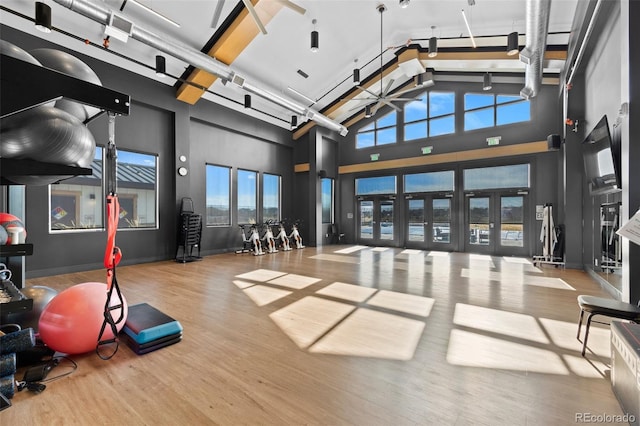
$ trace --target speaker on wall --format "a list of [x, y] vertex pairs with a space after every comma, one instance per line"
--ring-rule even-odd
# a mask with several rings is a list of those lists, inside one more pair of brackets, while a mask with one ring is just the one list
[[318, 172], [318, 176], [321, 178], [325, 178], [327, 177], [327, 173], [326, 170], [321, 170]]
[[560, 135], [556, 134], [550, 134], [547, 138], [548, 145], [548, 149], [551, 150], [559, 150], [561, 146], [562, 142]]

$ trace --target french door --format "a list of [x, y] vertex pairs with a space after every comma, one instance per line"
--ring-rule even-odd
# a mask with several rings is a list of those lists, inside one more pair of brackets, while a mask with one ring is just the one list
[[398, 238], [397, 221], [395, 203], [396, 201], [394, 196], [389, 196], [385, 197], [361, 197], [357, 199], [358, 207], [358, 243], [368, 245], [380, 245], [387, 246], [396, 245]]
[[455, 211], [452, 194], [443, 194], [439, 195], [408, 195], [406, 199], [405, 242], [406, 247], [428, 250], [437, 250], [448, 251], [453, 250], [456, 236], [456, 225], [453, 220]]
[[528, 242], [530, 237], [527, 233], [525, 224], [528, 224], [528, 191], [502, 191], [487, 193], [465, 193], [465, 252], [521, 256], [528, 256]]

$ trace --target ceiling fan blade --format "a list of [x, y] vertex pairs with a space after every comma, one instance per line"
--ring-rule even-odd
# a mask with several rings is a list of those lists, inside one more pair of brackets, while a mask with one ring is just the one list
[[358, 85], [359, 86], [355, 86], [359, 89], [370, 94], [376, 98], [376, 99], [379, 98], [379, 95], [373, 92], [372, 92], [366, 88]]
[[249, 13], [262, 33], [267, 35], [267, 30], [258, 16], [253, 5], [250, 0], [242, 0]]
[[411, 87], [413, 88], [405, 89], [394, 93], [390, 96], [397, 96], [414, 91], [416, 91], [421, 88], [419, 87]]
[[390, 79], [387, 84], [387, 85], [381, 95], [381, 97], [385, 97], [389, 91], [391, 87], [395, 80], [394, 79]]
[[386, 97], [385, 99], [392, 102], [399, 101], [404, 102], [408, 102], [418, 100], [418, 98], [400, 98], [390, 97]]
[[399, 112], [402, 111], [400, 110], [402, 109], [395, 105], [391, 102], [383, 98], [380, 98], [380, 100], [378, 104], [383, 103]]
[[365, 106], [371, 105], [371, 102], [368, 103], [363, 105], [362, 104], [351, 108], [346, 111], [350, 112], [356, 110], [364, 109], [367, 107]]
[[216, 28], [221, 15], [222, 10], [224, 6], [225, 0], [218, 0], [216, 6], [212, 20], [211, 24], [211, 28]]
[[277, 0], [278, 2], [283, 3], [284, 6], [302, 15], [306, 14], [306, 9], [305, 9], [300, 6], [299, 6], [288, 0]]

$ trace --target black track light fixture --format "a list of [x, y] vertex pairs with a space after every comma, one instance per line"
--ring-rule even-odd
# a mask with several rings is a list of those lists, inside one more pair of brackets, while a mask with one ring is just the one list
[[483, 90], [486, 91], [490, 90], [492, 87], [492, 78], [491, 74], [487, 72], [487, 73], [484, 74], [483, 81]]
[[311, 37], [310, 50], [315, 53], [319, 50], [319, 34], [317, 30], [315, 28], [316, 23], [317, 23], [316, 19], [312, 19], [312, 24], [314, 25], [314, 29], [311, 33]]
[[291, 125], [292, 129], [293, 129], [297, 128], [298, 124], [298, 117], [296, 115], [292, 115], [294, 116], [291, 116]]
[[508, 34], [507, 41], [507, 56], [511, 56], [515, 55], [519, 53], [519, 37], [518, 32], [515, 32], [515, 31]]
[[371, 105], [367, 105], [365, 108], [365, 118], [371, 118], [373, 115], [373, 113]]
[[251, 96], [252, 95], [246, 94], [244, 96], [244, 107], [247, 108], [251, 108], [252, 106], [252, 101]]
[[160, 55], [156, 55], [155, 60], [155, 71], [157, 76], [162, 77], [166, 76], [166, 60], [164, 56]]
[[51, 23], [51, 9], [48, 5], [43, 2], [35, 2], [35, 25], [37, 29], [41, 31], [46, 33], [50, 33], [52, 28]]

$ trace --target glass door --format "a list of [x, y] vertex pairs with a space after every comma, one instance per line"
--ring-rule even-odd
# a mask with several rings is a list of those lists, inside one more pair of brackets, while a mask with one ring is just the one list
[[500, 192], [488, 194], [466, 194], [465, 223], [465, 250], [469, 252], [506, 255], [527, 256], [528, 252], [526, 229], [527, 217], [527, 191], [520, 192]]
[[431, 195], [417, 196], [413, 195], [406, 199], [407, 225], [405, 231], [405, 246], [427, 250], [452, 250], [453, 246], [454, 236], [452, 218], [452, 198], [445, 196], [435, 196]]
[[370, 245], [393, 245], [397, 240], [395, 205], [395, 200], [393, 197], [383, 198], [376, 198], [367, 199], [358, 199], [358, 212], [359, 216], [358, 231], [359, 243]]
[[493, 250], [493, 231], [494, 223], [492, 219], [493, 212], [491, 206], [493, 197], [475, 194], [466, 194], [465, 223], [465, 243], [466, 251], [470, 252], [491, 253]]

